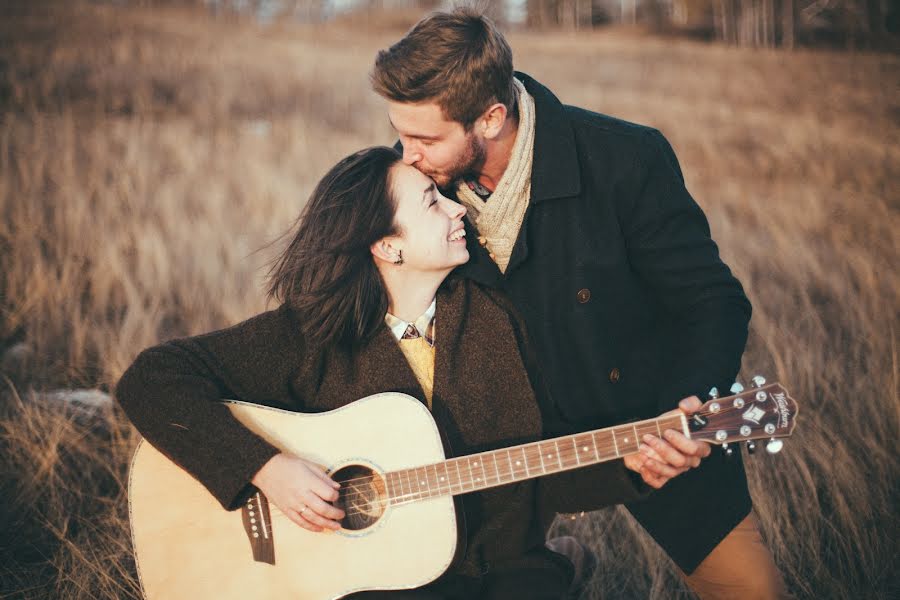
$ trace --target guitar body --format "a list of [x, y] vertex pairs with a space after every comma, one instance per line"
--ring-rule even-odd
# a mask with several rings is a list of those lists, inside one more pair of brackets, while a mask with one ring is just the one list
[[[448, 495], [395, 506], [385, 506], [365, 527], [312, 533], [294, 524], [275, 507], [226, 511], [200, 483], [146, 442], [141, 442], [133, 459], [129, 484], [129, 509], [135, 555], [144, 595], [149, 600], [205, 599], [331, 599], [368, 589], [402, 589], [418, 587], [436, 579], [450, 566], [457, 548], [457, 525], [453, 497]], [[332, 474], [357, 464], [379, 474], [445, 460], [440, 434], [429, 412], [418, 400], [397, 392], [372, 395], [328, 413], [301, 414], [236, 402], [225, 403], [237, 419], [284, 452], [321, 464]], [[251, 544], [255, 533], [270, 542], [274, 564], [254, 558]]]

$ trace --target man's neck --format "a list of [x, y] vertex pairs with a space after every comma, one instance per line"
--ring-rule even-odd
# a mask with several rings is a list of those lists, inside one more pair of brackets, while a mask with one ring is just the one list
[[484, 164], [477, 175], [477, 182], [492, 192], [493, 192], [496, 188], [510, 162], [513, 148], [515, 144], [519, 122], [517, 117], [509, 117], [499, 135], [494, 140], [486, 140], [486, 155]]

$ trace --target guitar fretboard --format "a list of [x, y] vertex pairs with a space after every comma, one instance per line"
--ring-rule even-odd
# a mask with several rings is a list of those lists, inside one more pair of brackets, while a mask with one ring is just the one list
[[687, 432], [686, 421], [682, 415], [663, 417], [485, 452], [451, 459], [438, 463], [386, 473], [386, 478], [390, 503], [396, 505], [440, 496], [462, 494], [613, 460], [638, 451], [643, 436], [649, 434], [660, 438], [665, 429]]

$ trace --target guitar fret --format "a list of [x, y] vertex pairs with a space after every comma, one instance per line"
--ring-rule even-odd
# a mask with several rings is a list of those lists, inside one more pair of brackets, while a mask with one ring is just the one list
[[526, 476], [526, 477], [530, 476], [530, 473], [528, 465], [527, 455], [525, 449], [525, 447], [522, 447], [521, 449], [523, 460]]
[[575, 458], [578, 465], [581, 465], [580, 455], [575, 440], [575, 439], [574, 435], [571, 439]]
[[427, 467], [431, 466], [432, 471], [436, 471], [434, 465], [427, 465], [424, 467], [426, 479], [428, 483], [429, 493], [428, 497], [430, 498], [435, 497], [440, 495], [439, 484], [436, 475], [433, 478]]
[[492, 452], [491, 455], [492, 458], [494, 463], [495, 477], [496, 480], [498, 484], [501, 482], [500, 475], [500, 471], [497, 462], [496, 456], [496, 452]]
[[416, 499], [422, 499], [424, 496], [422, 477], [420, 476], [418, 467], [412, 470], [412, 477], [414, 481], [416, 488]]
[[442, 471], [442, 476], [446, 482], [447, 486], [447, 492], [452, 495], [452, 480], [450, 476], [448, 466], [446, 462], [441, 464]]
[[[616, 442], [617, 454], [622, 455], [629, 454], [637, 451], [638, 440], [635, 439], [637, 432], [634, 424], [613, 429], [614, 442]], [[625, 436], [620, 439], [618, 437], [617, 433]], [[627, 432], [629, 428], [632, 432]], [[620, 440], [623, 445], [619, 445]], [[618, 431], [624, 429], [624, 431]]]
[[[430, 465], [433, 474], [433, 478], [435, 489], [435, 493], [432, 494], [432, 496], [438, 496], [443, 495], [443, 490], [441, 489], [441, 485], [438, 473], [437, 472], [437, 465], [435, 464]], [[429, 481], [432, 481], [432, 476], [429, 472]]]
[[387, 494], [389, 499], [392, 499], [396, 494], [396, 490], [395, 486], [393, 482], [394, 473], [389, 471], [386, 475], [386, 480]]
[[543, 454], [539, 443], [538, 446], [538, 455], [540, 460], [542, 472], [546, 474], [546, 470], [543, 459]]
[[514, 480], [516, 477], [511, 457], [510, 450], [508, 449], [506, 450], [507, 458], [509, 463], [511, 480]]
[[560, 454], [558, 443], [558, 441], [554, 440], [554, 445], [556, 449], [557, 460], [559, 465], [559, 469], [563, 469], [563, 465]]
[[400, 497], [406, 497], [408, 493], [407, 490], [409, 488], [408, 481], [408, 475], [406, 476], [407, 482], [405, 486], [403, 480], [403, 475], [407, 475], [405, 471], [401, 471], [397, 473], [400, 480], [401, 486], [401, 492]]
[[415, 481], [417, 494], [417, 499], [422, 499], [426, 493], [423, 489], [424, 484], [423, 479], [419, 473], [419, 468], [414, 468], [412, 473]]
[[614, 450], [616, 456], [619, 457], [621, 456], [615, 434], [615, 430], [614, 429], [609, 432], [609, 433], [612, 439]]
[[461, 460], [457, 459], [454, 462], [456, 467], [458, 478], [458, 483], [461, 492], [465, 490], [463, 483], [463, 479], [459, 464]]
[[418, 500], [422, 498], [422, 492], [420, 483], [420, 479], [417, 474], [417, 469], [413, 468], [408, 470], [409, 478], [411, 483], [414, 500]]

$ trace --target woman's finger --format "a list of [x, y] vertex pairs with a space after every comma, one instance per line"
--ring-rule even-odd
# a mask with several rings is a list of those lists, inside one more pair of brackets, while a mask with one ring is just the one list
[[309, 512], [329, 522], [339, 526], [337, 522], [345, 516], [344, 511], [333, 506], [321, 498], [311, 494], [305, 495]]
[[327, 482], [324, 480], [318, 479], [310, 482], [310, 492], [316, 496], [328, 502], [335, 502], [339, 497], [338, 489], [334, 488]]
[[313, 473], [319, 477], [323, 482], [331, 488], [336, 489], [340, 487], [339, 483], [335, 481], [327, 474], [326, 470], [319, 465], [308, 461], [304, 461]]
[[324, 529], [320, 526], [316, 525], [306, 518], [306, 513], [310, 511], [307, 509], [302, 512], [293, 509], [289, 509], [284, 512], [290, 520], [299, 526], [312, 532], [320, 532]]

